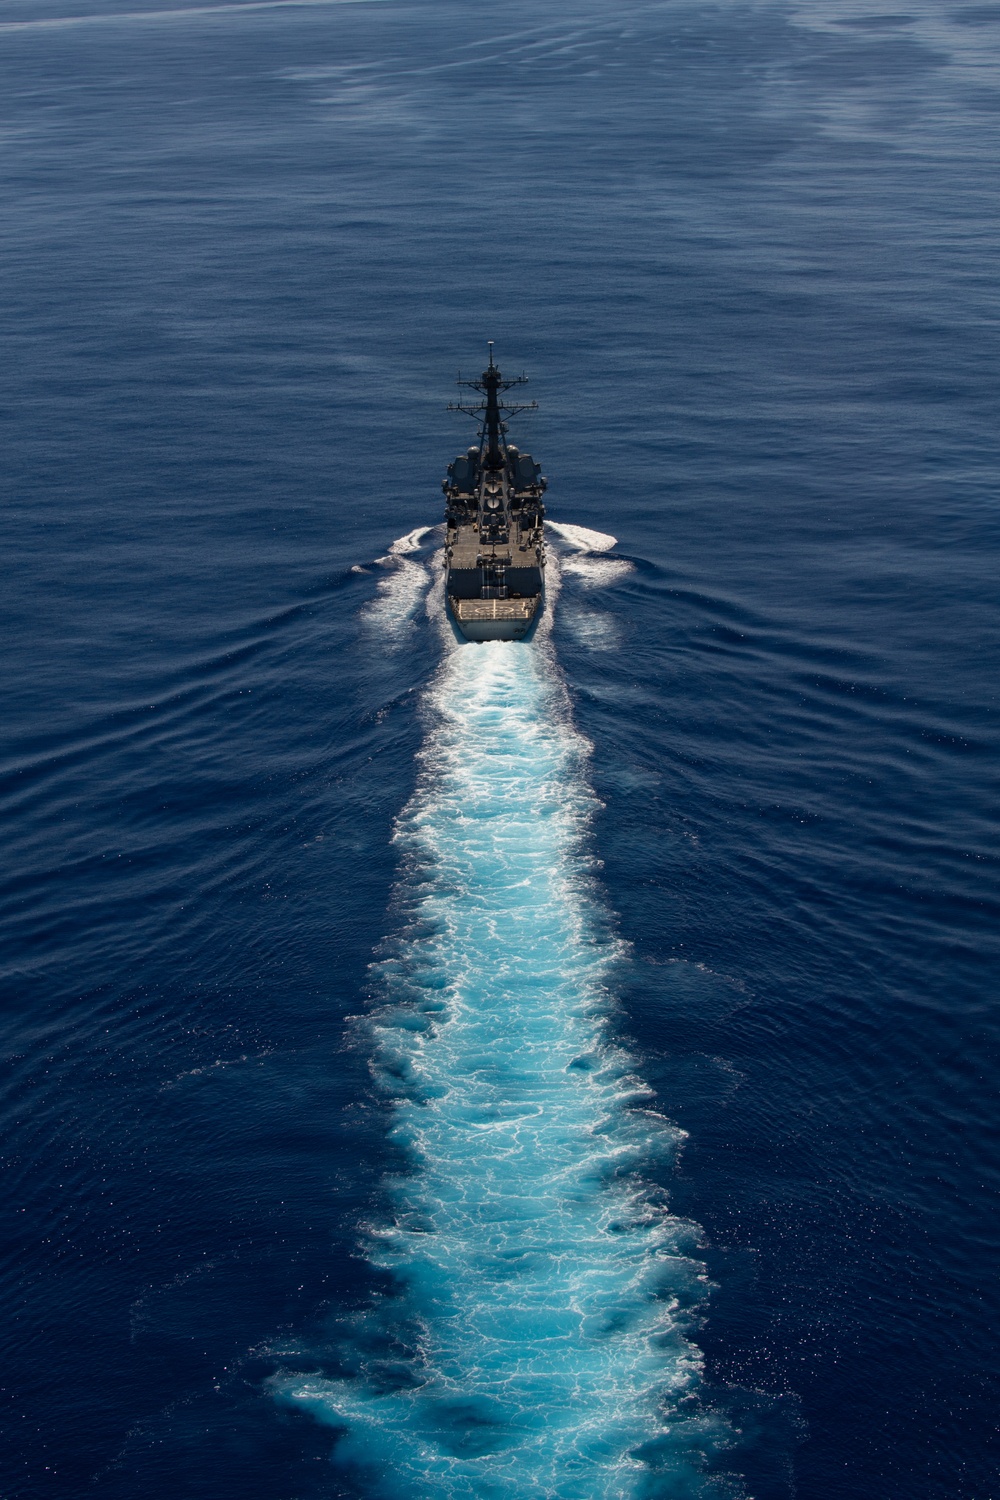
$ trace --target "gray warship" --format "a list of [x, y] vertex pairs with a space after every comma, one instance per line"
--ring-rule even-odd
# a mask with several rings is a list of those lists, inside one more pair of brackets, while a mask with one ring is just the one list
[[533, 458], [506, 441], [507, 417], [538, 407], [536, 402], [512, 404], [501, 399], [506, 391], [527, 382], [524, 375], [506, 381], [493, 361], [493, 343], [489, 342], [489, 366], [478, 380], [457, 382], [479, 393], [483, 399], [475, 405], [451, 404], [449, 410], [465, 412], [480, 421], [479, 441], [449, 466], [443, 488], [446, 499], [445, 589], [448, 607], [459, 632], [469, 641], [521, 640], [529, 633], [544, 608], [544, 507], [541, 499], [547, 484]]

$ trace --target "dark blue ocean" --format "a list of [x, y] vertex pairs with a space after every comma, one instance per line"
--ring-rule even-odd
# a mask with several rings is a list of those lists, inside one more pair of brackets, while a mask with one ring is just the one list
[[[115, 0], [5, 0], [0, 26], [2, 575], [2, 1498], [17, 1500], [996, 1500], [1000, 1496], [998, 883], [1000, 5], [924, 1], [884, 13], [869, 0], [470, 4], [470, 0], [265, 0], [131, 9]], [[510, 431], [544, 466], [552, 527], [547, 618], [530, 644], [460, 647], [442, 623], [440, 479], [475, 429], [445, 409], [457, 374], [483, 368], [487, 339], [540, 405]]]

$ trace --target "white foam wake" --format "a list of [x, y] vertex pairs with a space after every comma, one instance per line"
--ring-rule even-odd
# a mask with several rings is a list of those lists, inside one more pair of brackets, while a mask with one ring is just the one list
[[402, 557], [419, 550], [425, 539], [434, 528], [429, 526], [424, 526], [412, 530], [392, 543], [389, 549], [389, 556]]
[[614, 536], [576, 525], [546, 520], [546, 527], [569, 545], [581, 551], [596, 552], [608, 551], [616, 545], [617, 540]]
[[431, 583], [431, 574], [424, 564], [413, 559], [412, 554], [418, 552], [434, 528], [421, 526], [393, 541], [386, 555], [376, 559], [378, 566], [386, 570], [377, 587], [376, 595], [364, 612], [364, 619], [377, 630], [385, 646], [398, 646], [409, 632]]
[[547, 529], [570, 549], [562, 558], [562, 572], [575, 578], [586, 588], [608, 587], [633, 571], [633, 564], [625, 559], [604, 556], [618, 543], [614, 536], [572, 524], [546, 521]]
[[357, 1326], [355, 1378], [336, 1380], [290, 1375], [279, 1384], [284, 1397], [346, 1431], [337, 1452], [367, 1469], [365, 1489], [424, 1500], [633, 1500], [638, 1497], [722, 1494], [702, 1472], [706, 1453], [725, 1439], [721, 1424], [694, 1402], [701, 1359], [685, 1332], [690, 1308], [704, 1295], [703, 1268], [692, 1257], [695, 1228], [673, 1218], [641, 1172], [675, 1149], [680, 1134], [655, 1112], [629, 1058], [609, 1037], [610, 979], [620, 956], [595, 887], [586, 845], [594, 800], [584, 776], [587, 745], [571, 726], [560, 678], [544, 643], [460, 647], [447, 656], [428, 698], [429, 725], [417, 792], [400, 819], [402, 933], [380, 970], [387, 1003], [375, 1020], [377, 1068], [394, 1101], [394, 1135], [413, 1171], [393, 1185], [394, 1219], [370, 1231], [367, 1254], [396, 1277], [400, 1295]]

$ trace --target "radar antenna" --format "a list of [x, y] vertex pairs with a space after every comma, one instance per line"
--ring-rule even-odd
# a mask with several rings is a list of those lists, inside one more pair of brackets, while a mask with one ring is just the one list
[[489, 353], [489, 365], [478, 380], [458, 380], [457, 385], [479, 391], [486, 399], [474, 406], [451, 402], [447, 410], [464, 412], [480, 421], [480, 446], [485, 445], [484, 467], [487, 471], [498, 472], [505, 467], [505, 438], [508, 423], [502, 419], [529, 410], [537, 410], [537, 401], [515, 404], [503, 402], [500, 394], [514, 387], [528, 382], [525, 374], [505, 381], [493, 358], [494, 343], [491, 339], [488, 343]]

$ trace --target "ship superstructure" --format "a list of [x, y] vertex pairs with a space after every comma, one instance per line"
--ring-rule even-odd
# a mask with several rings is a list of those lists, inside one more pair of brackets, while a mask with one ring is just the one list
[[453, 404], [449, 409], [464, 412], [480, 420], [479, 442], [449, 466], [443, 488], [446, 498], [446, 596], [451, 614], [462, 635], [473, 641], [524, 639], [543, 608], [545, 555], [543, 533], [545, 480], [531, 456], [506, 442], [507, 417], [536, 407], [536, 402], [513, 404], [500, 399], [507, 390], [525, 383], [526, 376], [505, 380], [494, 362], [491, 341], [488, 367], [478, 380], [458, 381], [483, 397], [476, 405]]

